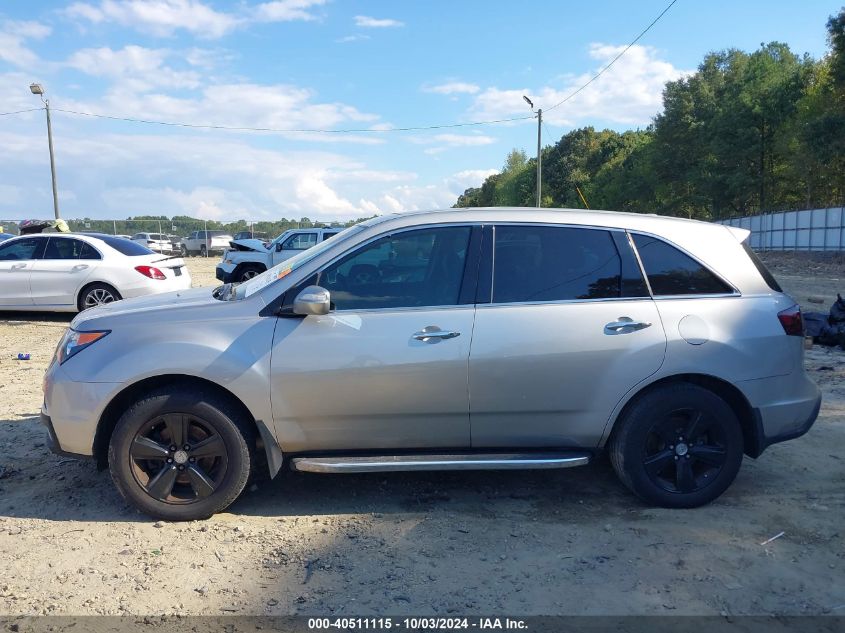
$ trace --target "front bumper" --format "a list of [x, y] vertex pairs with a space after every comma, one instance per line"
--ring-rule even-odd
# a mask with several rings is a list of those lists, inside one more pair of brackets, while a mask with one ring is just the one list
[[42, 411], [40, 414], [40, 421], [47, 429], [48, 447], [54, 454], [79, 459], [92, 459], [94, 455], [85, 455], [78, 453], [72, 453], [62, 449], [54, 430], [51, 418]]
[[215, 270], [215, 274], [216, 278], [224, 283], [231, 283], [235, 281], [235, 275], [236, 267], [231, 270], [227, 270], [221, 265], [217, 265]]

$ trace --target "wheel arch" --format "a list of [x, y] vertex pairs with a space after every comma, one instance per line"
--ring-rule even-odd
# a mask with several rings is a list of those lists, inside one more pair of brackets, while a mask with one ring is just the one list
[[663, 386], [682, 383], [693, 384], [704, 388], [722, 398], [731, 408], [739, 420], [743, 436], [744, 453], [750, 457], [755, 458], [759, 456], [763, 449], [759, 412], [752, 407], [745, 396], [737, 387], [722, 379], [708, 374], [684, 373], [665, 377], [643, 386], [630, 397], [621, 408], [613, 420], [609, 432], [605, 432], [603, 439], [606, 445], [618, 429], [621, 421], [635, 402], [648, 393]]
[[98, 422], [93, 444], [93, 455], [100, 470], [108, 469], [108, 448], [113, 431], [122, 413], [134, 402], [147, 393], [164, 386], [181, 386], [197, 388], [210, 388], [225, 396], [240, 410], [246, 420], [257, 429], [257, 449], [264, 454], [266, 467], [271, 477], [275, 476], [280, 469], [283, 461], [283, 454], [272, 432], [263, 420], [257, 420], [246, 405], [232, 392], [219, 384], [204, 378], [178, 374], [164, 374], [145, 378], [125, 387], [113, 397], [103, 410]]

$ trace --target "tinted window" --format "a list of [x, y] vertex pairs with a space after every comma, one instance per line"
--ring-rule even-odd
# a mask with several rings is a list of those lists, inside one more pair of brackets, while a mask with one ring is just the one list
[[39, 244], [45, 240], [37, 238], [28, 238], [0, 245], [0, 261], [27, 260], [35, 259]]
[[634, 234], [633, 238], [654, 295], [658, 296], [675, 295], [722, 294], [731, 293], [732, 289], [699, 263], [676, 248], [658, 239], [649, 236]]
[[458, 304], [470, 232], [470, 227], [446, 227], [410, 231], [382, 238], [367, 245], [324, 270], [319, 277], [319, 284], [330, 291], [333, 303], [338, 310], [435, 306]]
[[286, 239], [283, 245], [283, 249], [304, 250], [316, 245], [317, 241], [317, 233], [305, 233], [303, 234], [296, 234]]
[[622, 263], [609, 231], [560, 227], [526, 226], [497, 226], [495, 234], [493, 302], [520, 302], [610, 298], [622, 297]]
[[771, 289], [777, 292], [783, 292], [781, 287], [772, 274], [751, 248], [746, 241], [742, 246], [764, 280]]
[[131, 239], [135, 240], [138, 239], [146, 239], [146, 234], [141, 233], [137, 233], [133, 235]]
[[99, 235], [96, 237], [110, 247], [124, 255], [131, 256], [137, 256], [155, 254], [150, 249], [136, 242], [113, 236], [105, 235]]
[[80, 240], [68, 238], [59, 238], [51, 237], [48, 242], [42, 259], [55, 260], [82, 259], [100, 259], [99, 253], [87, 243]]

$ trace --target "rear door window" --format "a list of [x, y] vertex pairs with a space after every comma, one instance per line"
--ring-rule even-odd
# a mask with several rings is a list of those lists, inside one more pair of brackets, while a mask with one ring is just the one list
[[498, 225], [495, 230], [493, 285], [492, 302], [497, 303], [520, 302], [537, 302], [613, 298], [623, 298], [623, 274], [622, 261], [610, 231], [568, 227]]
[[[42, 259], [53, 260], [92, 259], [99, 259], [98, 254], [86, 243], [80, 240], [69, 238], [50, 237], [48, 242]], [[87, 255], [83, 257], [83, 252]]]
[[731, 294], [734, 290], [700, 263], [673, 246], [655, 237], [639, 234], [632, 234], [633, 239], [654, 296], [708, 295], [713, 294]]

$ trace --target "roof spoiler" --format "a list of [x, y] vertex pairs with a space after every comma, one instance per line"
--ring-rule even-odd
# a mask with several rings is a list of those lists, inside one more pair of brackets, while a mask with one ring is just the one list
[[751, 231], [747, 229], [733, 226], [724, 225], [734, 236], [738, 242], [742, 243], [746, 241], [750, 235]]

